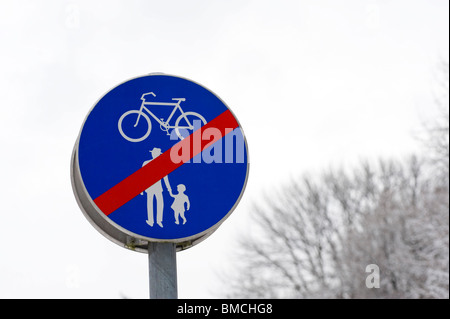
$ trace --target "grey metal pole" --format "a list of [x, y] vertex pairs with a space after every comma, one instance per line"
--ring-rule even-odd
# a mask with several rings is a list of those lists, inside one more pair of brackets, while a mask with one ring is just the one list
[[149, 242], [148, 248], [149, 264], [150, 299], [177, 299], [177, 279], [176, 256], [176, 245], [172, 243], [161, 243]]

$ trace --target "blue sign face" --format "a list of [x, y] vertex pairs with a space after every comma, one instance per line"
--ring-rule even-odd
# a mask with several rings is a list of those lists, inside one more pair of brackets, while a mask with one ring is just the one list
[[155, 74], [132, 79], [114, 88], [101, 98], [89, 113], [81, 130], [76, 151], [80, 177], [87, 196], [98, 214], [115, 228], [132, 237], [150, 241], [170, 241], [179, 243], [206, 235], [214, 231], [235, 208], [243, 193], [249, 170], [246, 141], [237, 120], [220, 98], [199, 84], [183, 78], [160, 74]]

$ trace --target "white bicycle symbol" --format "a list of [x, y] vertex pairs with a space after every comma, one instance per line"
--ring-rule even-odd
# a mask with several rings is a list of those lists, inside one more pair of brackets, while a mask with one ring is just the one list
[[[141, 106], [139, 110], [131, 110], [123, 113], [118, 122], [118, 128], [121, 135], [127, 140], [131, 142], [139, 142], [144, 140], [149, 136], [152, 127], [150, 118], [144, 111], [144, 110], [154, 118], [160, 125], [160, 129], [170, 135], [169, 129], [174, 129], [176, 134], [181, 140], [187, 137], [182, 134], [186, 130], [190, 131], [194, 130], [193, 122], [196, 120], [200, 120], [204, 126], [207, 123], [204, 117], [195, 112], [184, 112], [180, 105], [184, 101], [187, 99], [183, 98], [172, 98], [172, 100], [177, 101], [173, 103], [161, 102], [150, 102], [146, 101], [146, 96], [152, 95], [150, 96], [157, 97], [153, 92], [142, 94], [141, 100], [142, 100]], [[146, 120], [148, 128], [143, 136], [138, 138], [132, 138], [125, 133], [123, 129], [123, 122], [126, 116], [129, 119], [133, 120], [137, 114], [137, 117], [134, 126], [136, 128], [142, 116]], [[153, 112], [146, 107], [151, 105], [166, 106], [172, 106], [174, 107], [171, 113], [166, 120], [156, 117]], [[182, 114], [175, 121], [174, 125], [170, 125], [170, 122], [178, 108]]]

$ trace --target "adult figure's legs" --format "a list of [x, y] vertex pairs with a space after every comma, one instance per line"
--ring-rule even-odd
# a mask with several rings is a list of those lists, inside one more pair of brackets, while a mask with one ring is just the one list
[[147, 192], [147, 210], [148, 216], [147, 221], [146, 221], [148, 225], [153, 226], [154, 222], [153, 211], [153, 198], [155, 194]]
[[164, 203], [163, 196], [162, 192], [159, 192], [155, 194], [156, 199], [157, 211], [157, 224], [161, 227], [163, 227], [162, 222], [163, 217], [163, 213]]

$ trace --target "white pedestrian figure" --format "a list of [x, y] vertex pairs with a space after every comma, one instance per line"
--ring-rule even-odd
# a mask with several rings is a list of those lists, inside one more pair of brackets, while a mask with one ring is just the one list
[[[191, 209], [190, 208], [190, 204], [188, 196], [183, 193], [187, 190], [186, 189], [185, 185], [181, 184], [180, 183], [177, 187], [178, 194], [170, 194], [174, 199], [174, 201], [171, 207], [174, 211], [175, 219], [175, 223], [179, 225], [179, 217], [180, 215], [183, 220], [183, 226], [186, 222], [186, 219], [184, 214], [186, 209], [187, 210]], [[185, 203], [187, 205], [185, 210]]]
[[[161, 180], [160, 180], [145, 190], [147, 197], [147, 208], [148, 218], [146, 221], [149, 226], [153, 227], [154, 223], [154, 210], [153, 203], [155, 197], [156, 199], [156, 218], [157, 224], [161, 227], [163, 227], [162, 221], [163, 219], [163, 211], [164, 207], [163, 190]], [[152, 155], [152, 159], [145, 161], [142, 166], [144, 166], [160, 155], [162, 154], [160, 148], [155, 147], [150, 151]], [[167, 175], [163, 179], [167, 189], [172, 196], [172, 191]]]

